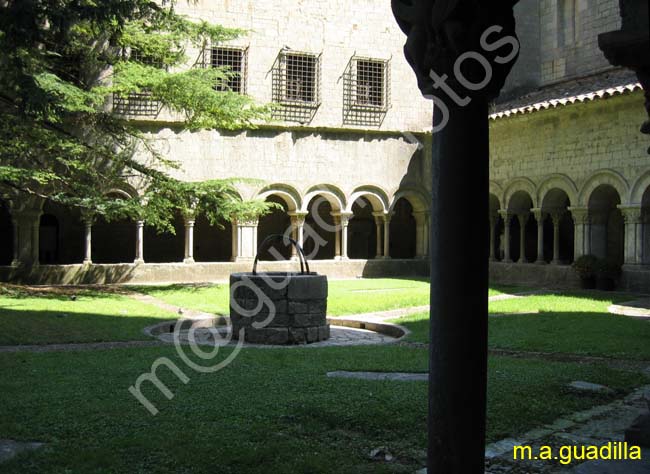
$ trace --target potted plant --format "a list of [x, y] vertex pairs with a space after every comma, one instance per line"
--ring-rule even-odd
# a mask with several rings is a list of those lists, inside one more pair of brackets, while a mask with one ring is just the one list
[[596, 286], [598, 290], [610, 291], [614, 290], [616, 286], [616, 281], [621, 274], [621, 265], [617, 262], [610, 260], [598, 260], [596, 267]]
[[572, 265], [579, 277], [581, 282], [581, 288], [586, 289], [592, 289], [596, 288], [596, 270], [598, 263], [597, 257], [590, 255], [585, 255], [578, 258]]

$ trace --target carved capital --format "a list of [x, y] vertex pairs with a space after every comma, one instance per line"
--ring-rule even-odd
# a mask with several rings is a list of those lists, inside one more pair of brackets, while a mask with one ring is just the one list
[[506, 226], [509, 224], [514, 215], [513, 213], [507, 210], [499, 210], [498, 213], [502, 218], [503, 219]]
[[588, 208], [570, 207], [568, 209], [571, 214], [573, 220], [576, 225], [584, 225], [589, 224], [590, 218]]
[[291, 221], [291, 225], [294, 227], [300, 227], [304, 226], [307, 214], [308, 213], [298, 212], [291, 212], [293, 213], [289, 213], [289, 214]]
[[[451, 88], [456, 96], [494, 98], [498, 95], [517, 57], [518, 49], [513, 8], [518, 0], [501, 0], [497, 2], [487, 2], [483, 0], [391, 0], [392, 9], [400, 28], [408, 36], [404, 49], [406, 58], [417, 76], [419, 88], [424, 95], [452, 99]], [[500, 40], [510, 42], [510, 46], [505, 46], [495, 51], [485, 47], [486, 43], [493, 44]], [[486, 71], [489, 66], [491, 74], [487, 78]], [[514, 54], [512, 44], [517, 45]], [[440, 85], [441, 81], [447, 82], [445, 86]], [[510, 61], [502, 61], [505, 56]], [[476, 54], [482, 59], [476, 60]]]
[[638, 224], [642, 222], [642, 207], [636, 207], [618, 206], [622, 214], [626, 224]]
[[538, 223], [543, 221], [545, 218], [547, 214], [547, 212], [540, 208], [534, 208], [536, 209], [531, 209], [535, 219]]

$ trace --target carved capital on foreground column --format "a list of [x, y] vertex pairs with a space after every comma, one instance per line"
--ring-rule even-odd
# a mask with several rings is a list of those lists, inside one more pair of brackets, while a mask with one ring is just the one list
[[[443, 78], [458, 96], [492, 99], [498, 95], [518, 55], [518, 42], [516, 38], [513, 8], [518, 0], [501, 0], [497, 2], [487, 2], [482, 0], [392, 0], [391, 5], [399, 26], [408, 37], [404, 49], [406, 58], [416, 74], [419, 88], [424, 95], [436, 95], [451, 98], [446, 87], [440, 87], [439, 81]], [[517, 44], [517, 49], [496, 48], [500, 51], [486, 50], [486, 34], [491, 44], [509, 37]], [[465, 61], [469, 55], [477, 53], [486, 61], [482, 64], [474, 59]], [[491, 76], [486, 79], [485, 68], [486, 62], [491, 70]], [[458, 72], [458, 62], [462, 63], [463, 79]], [[508, 61], [496, 60], [511, 55]], [[479, 83], [483, 87], [474, 87]]]

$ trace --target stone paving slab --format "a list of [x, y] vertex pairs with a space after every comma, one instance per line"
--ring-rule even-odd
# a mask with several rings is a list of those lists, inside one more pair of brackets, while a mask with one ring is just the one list
[[428, 373], [396, 373], [374, 372], [361, 372], [339, 371], [335, 371], [333, 372], [328, 372], [327, 377], [332, 378], [355, 379], [361, 380], [380, 381], [418, 382], [424, 382], [428, 381]]
[[[372, 331], [347, 327], [331, 326], [330, 331], [330, 339], [309, 344], [297, 345], [268, 345], [244, 343], [242, 347], [271, 348], [315, 348], [360, 345], [368, 345], [389, 344], [397, 341], [399, 339]], [[215, 328], [198, 328], [192, 331], [186, 330], [178, 331], [178, 336], [181, 343], [188, 344], [191, 336], [197, 345], [214, 346], [218, 345], [229, 346], [236, 346], [239, 342], [230, 338], [230, 326], [222, 326]], [[174, 343], [174, 333], [162, 333], [156, 337], [161, 341], [169, 344]]]
[[643, 298], [640, 299], [624, 303], [609, 306], [608, 309], [609, 313], [632, 317], [643, 318], [650, 318], [650, 298]]
[[44, 443], [34, 442], [21, 442], [10, 440], [0, 439], [0, 463], [6, 462], [16, 456], [20, 453], [26, 451], [32, 451], [40, 448], [44, 446]]

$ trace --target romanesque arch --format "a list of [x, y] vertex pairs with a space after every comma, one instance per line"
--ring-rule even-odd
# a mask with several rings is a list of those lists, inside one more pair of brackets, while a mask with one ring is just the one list
[[590, 241], [591, 253], [600, 258], [611, 260], [618, 263], [623, 263], [624, 257], [624, 222], [622, 214], [618, 207], [621, 203], [621, 194], [616, 187], [608, 182], [604, 182], [595, 186], [587, 197], [587, 203], [589, 215]]
[[[527, 263], [533, 260], [537, 252], [537, 225], [532, 212], [534, 205], [534, 195], [529, 192], [535, 190], [532, 186], [532, 182], [525, 186], [523, 185], [529, 180], [520, 180], [516, 186], [511, 186], [506, 189], [505, 195], [507, 199], [507, 212], [505, 225], [509, 226], [509, 235], [510, 239], [509, 255], [510, 259], [519, 263]], [[507, 239], [504, 239], [504, 245], [507, 245]]]
[[645, 195], [650, 187], [650, 170], [648, 170], [638, 178], [637, 178], [632, 187], [629, 197], [629, 203], [633, 205], [642, 203]]
[[[128, 219], [116, 219], [109, 222], [103, 216], [98, 216], [95, 220], [93, 225], [92, 244], [92, 254], [93, 262], [101, 264], [134, 263], [136, 252], [136, 223]], [[112, 189], [106, 192], [106, 196], [116, 199], [128, 199], [136, 196], [131, 194], [124, 189]]]
[[577, 193], [563, 180], [552, 180], [547, 180], [540, 193], [540, 205], [541, 211], [538, 215], [543, 221], [543, 251], [542, 260], [548, 263], [552, 262], [556, 264], [572, 262], [574, 257], [574, 225], [569, 208], [577, 198]]
[[554, 174], [545, 178], [540, 184], [537, 189], [537, 195], [538, 201], [543, 208], [543, 202], [548, 201], [547, 195], [554, 190], [561, 190], [568, 198], [571, 205], [577, 204], [578, 200], [578, 190], [576, 185], [568, 176], [561, 174]]
[[536, 187], [533, 181], [527, 178], [520, 177], [509, 181], [504, 191], [502, 202], [507, 209], [511, 208], [511, 201], [514, 195], [518, 193], [523, 192], [529, 196], [531, 209], [537, 207], [536, 191]]
[[283, 184], [274, 184], [264, 187], [258, 194], [257, 198], [264, 200], [271, 196], [276, 196], [282, 199], [288, 212], [297, 212], [302, 206], [302, 200], [299, 192], [291, 186]]
[[363, 198], [371, 205], [373, 212], [381, 212], [385, 213], [388, 212], [389, 204], [388, 194], [382, 189], [376, 186], [363, 186], [354, 190], [348, 201], [348, 209], [345, 211], [352, 212], [353, 205], [361, 198]]
[[[290, 212], [294, 212], [297, 207], [297, 202], [289, 195], [283, 192], [268, 191], [265, 196], [263, 194], [259, 197], [265, 197], [265, 202], [273, 203], [277, 206], [270, 213], [260, 217], [258, 225], [258, 245], [262, 243], [267, 237], [274, 234], [278, 234], [290, 236], [292, 235]], [[284, 260], [291, 258], [292, 249], [290, 245], [284, 245], [282, 241], [276, 241], [269, 247], [262, 250], [259, 254], [261, 260], [269, 261]]]
[[589, 203], [589, 200], [596, 188], [602, 185], [606, 185], [612, 188], [618, 193], [619, 199], [623, 199], [629, 195], [629, 185], [623, 176], [619, 173], [613, 170], [605, 169], [592, 174], [583, 185], [580, 190], [578, 201], [579, 205], [583, 207], [587, 207]]

